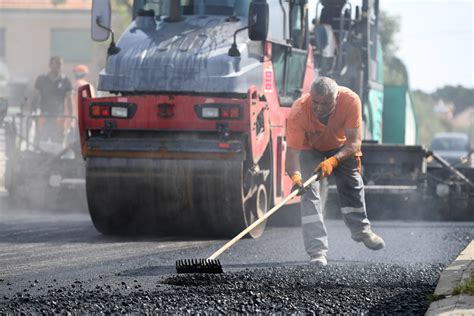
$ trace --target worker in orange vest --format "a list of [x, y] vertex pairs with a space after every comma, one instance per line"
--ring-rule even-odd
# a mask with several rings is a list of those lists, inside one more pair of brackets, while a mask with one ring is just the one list
[[81, 64], [77, 65], [73, 68], [74, 80], [75, 78], [73, 90], [77, 93], [78, 88], [84, 85], [90, 85], [90, 86], [92, 97], [95, 97], [95, 90], [93, 86], [90, 82], [85, 79], [89, 72], [89, 68], [85, 65]]
[[288, 118], [286, 134], [288, 148], [286, 160], [286, 171], [291, 177], [295, 187], [302, 196], [300, 205], [301, 209], [303, 237], [306, 251], [310, 256], [310, 264], [321, 266], [327, 265], [328, 238], [321, 207], [319, 188], [319, 182], [315, 181], [305, 189], [303, 185], [303, 179], [308, 179], [314, 173], [320, 173], [322, 177], [328, 177], [334, 172], [343, 220], [350, 230], [352, 239], [363, 244], [370, 249], [375, 250], [382, 249], [385, 245], [384, 240], [372, 231], [370, 222], [367, 217], [365, 205], [364, 186], [360, 173], [362, 109], [359, 96], [348, 88], [338, 86], [333, 79], [326, 77], [321, 77], [312, 83], [311, 91], [294, 102]]
[[72, 93], [73, 99], [73, 103], [72, 112], [65, 111], [67, 116], [68, 115], [72, 116], [77, 119], [69, 121], [65, 123], [67, 127], [75, 128], [78, 115], [77, 94], [79, 87], [86, 85], [90, 85], [91, 96], [95, 98], [95, 91], [94, 87], [90, 82], [85, 79], [89, 72], [89, 69], [87, 65], [79, 64], [73, 68], [74, 79]]

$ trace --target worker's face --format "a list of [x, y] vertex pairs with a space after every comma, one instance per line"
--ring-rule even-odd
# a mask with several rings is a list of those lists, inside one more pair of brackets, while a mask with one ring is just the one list
[[58, 59], [53, 59], [50, 63], [50, 71], [57, 74], [61, 72], [62, 64], [62, 60]]
[[310, 95], [311, 95], [312, 107], [313, 112], [319, 117], [325, 117], [332, 113], [335, 108], [337, 99], [337, 94], [336, 96], [330, 95], [325, 96], [321, 96], [315, 93], [316, 92], [311, 92]]

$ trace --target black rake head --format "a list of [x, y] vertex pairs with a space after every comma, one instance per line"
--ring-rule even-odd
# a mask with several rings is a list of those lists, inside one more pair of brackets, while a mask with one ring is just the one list
[[176, 261], [176, 270], [178, 274], [191, 273], [224, 273], [220, 261], [217, 259], [182, 259]]

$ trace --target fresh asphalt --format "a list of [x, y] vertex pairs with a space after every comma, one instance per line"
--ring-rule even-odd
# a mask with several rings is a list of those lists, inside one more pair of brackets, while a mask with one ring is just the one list
[[260, 239], [243, 239], [220, 257], [225, 273], [221, 275], [176, 275], [174, 265], [177, 259], [206, 258], [228, 240], [199, 239], [165, 236], [149, 238], [116, 238], [103, 236], [95, 230], [86, 211], [78, 214], [31, 212], [3, 208], [0, 215], [0, 312], [82, 313], [86, 312], [123, 313], [137, 312], [154, 313], [162, 312], [179, 313], [211, 312], [216, 313], [242, 312], [341, 313], [424, 313], [429, 304], [429, 294], [433, 292], [440, 273], [474, 237], [474, 222], [425, 222], [379, 221], [373, 223], [374, 230], [385, 238], [386, 248], [379, 251], [368, 250], [360, 243], [353, 242], [342, 220], [328, 220], [329, 246], [328, 267], [318, 269], [307, 265], [308, 258], [304, 250], [300, 227], [269, 227]]

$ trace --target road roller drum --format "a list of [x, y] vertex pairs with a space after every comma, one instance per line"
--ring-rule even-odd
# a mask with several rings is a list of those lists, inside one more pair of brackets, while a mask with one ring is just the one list
[[[166, 159], [91, 158], [87, 160], [86, 175], [86, 187], [90, 214], [96, 228], [103, 233], [120, 235], [127, 234], [168, 234], [213, 236], [230, 236], [240, 231], [264, 214], [268, 206], [268, 197], [265, 185], [260, 184], [253, 194], [244, 195], [244, 176], [242, 160], [188, 160]], [[251, 233], [255, 238], [263, 232], [263, 225]]]

